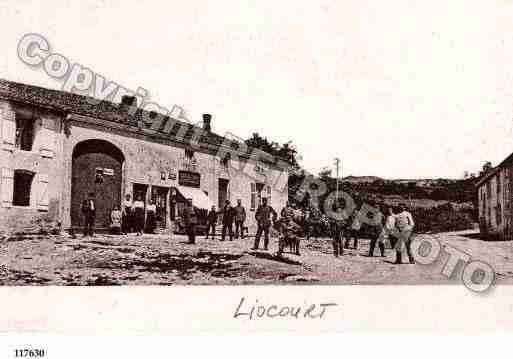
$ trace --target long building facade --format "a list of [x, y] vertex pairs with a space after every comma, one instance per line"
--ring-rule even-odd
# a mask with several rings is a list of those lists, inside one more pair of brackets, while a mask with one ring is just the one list
[[267, 197], [272, 207], [278, 212], [288, 201], [288, 175], [285, 163], [265, 153], [247, 148], [243, 143], [228, 140], [211, 132], [211, 115], [204, 115], [202, 128], [137, 108], [136, 99], [127, 95], [120, 104], [92, 99], [85, 96], [0, 80], [1, 182], [0, 231], [4, 233], [22, 233], [52, 230], [80, 229], [82, 225], [81, 203], [92, 191], [97, 203], [96, 228], [108, 228], [110, 213], [114, 205], [120, 205], [126, 195], [146, 201], [154, 200], [157, 207], [158, 227], [163, 230], [170, 230], [178, 218], [185, 199], [192, 198], [195, 207], [205, 210], [214, 205], [219, 209], [228, 198], [234, 204], [239, 198], [247, 211], [247, 225], [250, 233], [256, 230], [254, 213], [262, 198]]
[[513, 240], [513, 153], [499, 165], [491, 170], [480, 178], [476, 184], [478, 201], [478, 211], [480, 232], [483, 238], [488, 239], [509, 240]]

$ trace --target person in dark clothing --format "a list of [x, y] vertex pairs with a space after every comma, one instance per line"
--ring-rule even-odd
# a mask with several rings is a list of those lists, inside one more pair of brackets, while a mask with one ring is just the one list
[[146, 207], [146, 219], [145, 232], [148, 233], [153, 234], [155, 233], [156, 225], [156, 205], [154, 200], [151, 200], [149, 204]]
[[334, 257], [342, 256], [344, 247], [343, 246], [343, 242], [344, 234], [347, 224], [348, 217], [342, 207], [338, 207], [336, 210], [335, 215], [330, 221], [330, 230], [334, 252]]
[[188, 199], [188, 205], [184, 209], [183, 214], [183, 218], [186, 231], [188, 238], [188, 244], [195, 244], [195, 240], [197, 220], [197, 216], [194, 207], [192, 203], [192, 199]]
[[127, 194], [123, 203], [122, 210], [122, 233], [125, 234], [132, 232], [133, 223], [132, 222], [133, 213], [132, 212], [132, 203], [130, 194]]
[[233, 240], [233, 232], [234, 212], [233, 208], [231, 205], [229, 200], [226, 200], [225, 205], [223, 208], [222, 231], [222, 236], [221, 241], [225, 240], [226, 231], [228, 230], [230, 242], [231, 241]]
[[262, 204], [258, 208], [256, 212], [255, 216], [257, 223], [257, 232], [255, 237], [255, 241], [254, 245], [253, 250], [258, 250], [261, 235], [264, 233], [264, 250], [268, 250], [269, 235], [269, 231], [273, 221], [274, 223], [277, 219], [277, 214], [274, 209], [267, 204], [267, 198], [262, 198]]
[[235, 239], [241, 238], [242, 240], [244, 237], [244, 225], [246, 218], [246, 211], [244, 207], [242, 206], [241, 201], [239, 198], [237, 201], [237, 206], [233, 208], [234, 212], [235, 222]]
[[214, 206], [213, 205], [207, 215], [207, 222], [206, 239], [210, 238], [209, 237], [210, 229], [212, 232], [212, 239], [216, 238], [215, 237], [216, 231], [217, 218], [217, 214], [216, 207]]
[[373, 213], [373, 217], [372, 236], [370, 243], [369, 252], [368, 257], [374, 257], [374, 250], [377, 242], [381, 254], [381, 258], [385, 256], [384, 251], [385, 253], [384, 238], [384, 214], [380, 211], [376, 211], [378, 212]]
[[142, 195], [137, 195], [136, 200], [134, 201], [132, 205], [133, 211], [133, 221], [134, 229], [138, 236], [142, 235], [144, 229], [145, 223], [145, 205], [142, 199]]
[[94, 193], [89, 193], [89, 197], [82, 202], [81, 210], [84, 216], [84, 237], [89, 236], [94, 237], [94, 227], [96, 211], [96, 206], [94, 197]]

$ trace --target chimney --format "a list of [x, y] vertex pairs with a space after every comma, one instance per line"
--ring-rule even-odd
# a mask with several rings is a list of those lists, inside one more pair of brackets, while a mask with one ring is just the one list
[[212, 118], [211, 114], [204, 114], [202, 115], [203, 119], [203, 129], [208, 132], [211, 132], [211, 118]]
[[124, 112], [128, 112], [129, 108], [132, 107], [137, 107], [137, 100], [135, 96], [127, 95], [123, 95], [119, 106], [120, 110]]

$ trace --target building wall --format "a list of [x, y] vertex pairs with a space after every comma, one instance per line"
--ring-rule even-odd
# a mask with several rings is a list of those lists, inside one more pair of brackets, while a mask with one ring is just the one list
[[481, 233], [485, 236], [492, 238], [507, 239], [513, 239], [512, 234], [512, 224], [513, 219], [511, 202], [512, 186], [512, 173], [513, 169], [509, 166], [498, 168], [494, 174], [481, 183], [477, 189], [478, 201], [478, 207], [480, 227]]
[[[0, 215], [0, 232], [7, 232], [19, 231], [24, 232], [38, 231], [42, 227], [56, 227], [61, 215], [62, 187], [63, 160], [61, 144], [59, 140], [59, 135], [61, 131], [61, 118], [56, 114], [29, 106], [0, 101], [1, 152], [0, 159], [1, 176], [0, 189], [1, 196]], [[34, 139], [31, 151], [25, 151], [15, 148], [15, 122], [16, 114], [35, 117]], [[14, 170], [23, 170], [32, 172], [34, 175], [31, 188], [30, 206], [17, 206], [13, 204]]]
[[[123, 198], [127, 193], [132, 195], [133, 183], [170, 188], [178, 186], [178, 170], [191, 170], [190, 166], [185, 158], [185, 149], [148, 141], [144, 136], [140, 138], [113, 131], [105, 131], [99, 127], [89, 124], [74, 122], [70, 128], [70, 135], [64, 140], [64, 154], [65, 172], [64, 176], [67, 180], [65, 185], [62, 211], [64, 215], [64, 227], [69, 226], [71, 183], [71, 158], [73, 149], [78, 143], [91, 139], [99, 139], [107, 141], [113, 144], [121, 150], [125, 157], [123, 173]], [[194, 157], [196, 161], [194, 171], [201, 174], [201, 185], [200, 189], [207, 193], [211, 201], [218, 207], [218, 178], [229, 179], [228, 197], [234, 205], [239, 198], [247, 210], [248, 216], [247, 223], [251, 232], [256, 230], [256, 223], [254, 217], [254, 211], [250, 211], [251, 203], [251, 182], [257, 182], [264, 183], [271, 188], [271, 204], [278, 212], [284, 207], [288, 199], [288, 188], [282, 184], [283, 178], [280, 178], [280, 186], [273, 185], [283, 173], [277, 170], [267, 169], [263, 174], [255, 169], [256, 163], [249, 161], [243, 161], [233, 158], [227, 168], [222, 165], [218, 157], [203, 152], [195, 151]], [[176, 173], [176, 179], [168, 179], [170, 171]], [[166, 180], [161, 179], [161, 173], [166, 174]]]
[[[38, 182], [32, 186], [33, 193], [29, 207], [18, 207], [8, 203], [7, 199], [12, 191], [12, 179], [7, 176], [1, 181], [2, 205], [0, 209], [0, 231], [9, 232], [29, 232], [38, 230], [38, 220], [42, 220], [55, 228], [59, 222], [64, 230], [70, 226], [72, 156], [74, 147], [80, 142], [92, 139], [98, 139], [108, 141], [120, 149], [124, 156], [122, 188], [122, 198], [127, 194], [132, 194], [133, 183], [170, 188], [178, 185], [178, 170], [192, 170], [201, 174], [201, 189], [207, 193], [211, 201], [218, 206], [218, 179], [223, 178], [229, 180], [228, 195], [233, 204], [240, 198], [247, 211], [249, 231], [253, 233], [256, 229], [254, 211], [250, 211], [251, 203], [252, 183], [258, 182], [270, 187], [271, 205], [279, 212], [285, 205], [288, 198], [287, 178], [282, 171], [250, 161], [232, 158], [227, 167], [223, 166], [219, 158], [211, 153], [198, 150], [194, 152], [195, 164], [191, 169], [191, 163], [185, 159], [185, 147], [173, 146], [157, 142], [145, 135], [130, 132], [118, 125], [111, 124], [92, 118], [74, 115], [67, 121], [64, 115], [54, 114], [23, 105], [23, 111], [34, 111], [39, 119], [33, 149], [29, 152], [15, 149], [9, 144], [3, 144], [0, 166], [6, 173], [15, 169], [25, 169], [35, 173], [34, 180]], [[10, 135], [16, 111], [20, 111], [16, 106], [0, 100], [3, 143]], [[169, 179], [169, 172], [177, 174], [175, 179]], [[166, 179], [161, 178], [162, 173], [166, 173]], [[40, 178], [46, 182], [39, 183]]]

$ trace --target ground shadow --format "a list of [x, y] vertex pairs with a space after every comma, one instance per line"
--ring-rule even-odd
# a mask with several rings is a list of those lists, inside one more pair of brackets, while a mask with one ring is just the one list
[[286, 257], [280, 256], [265, 252], [258, 252], [254, 251], [256, 252], [250, 252], [249, 254], [258, 258], [271, 260], [283, 263], [295, 265], [300, 265], [303, 263], [288, 258]]

